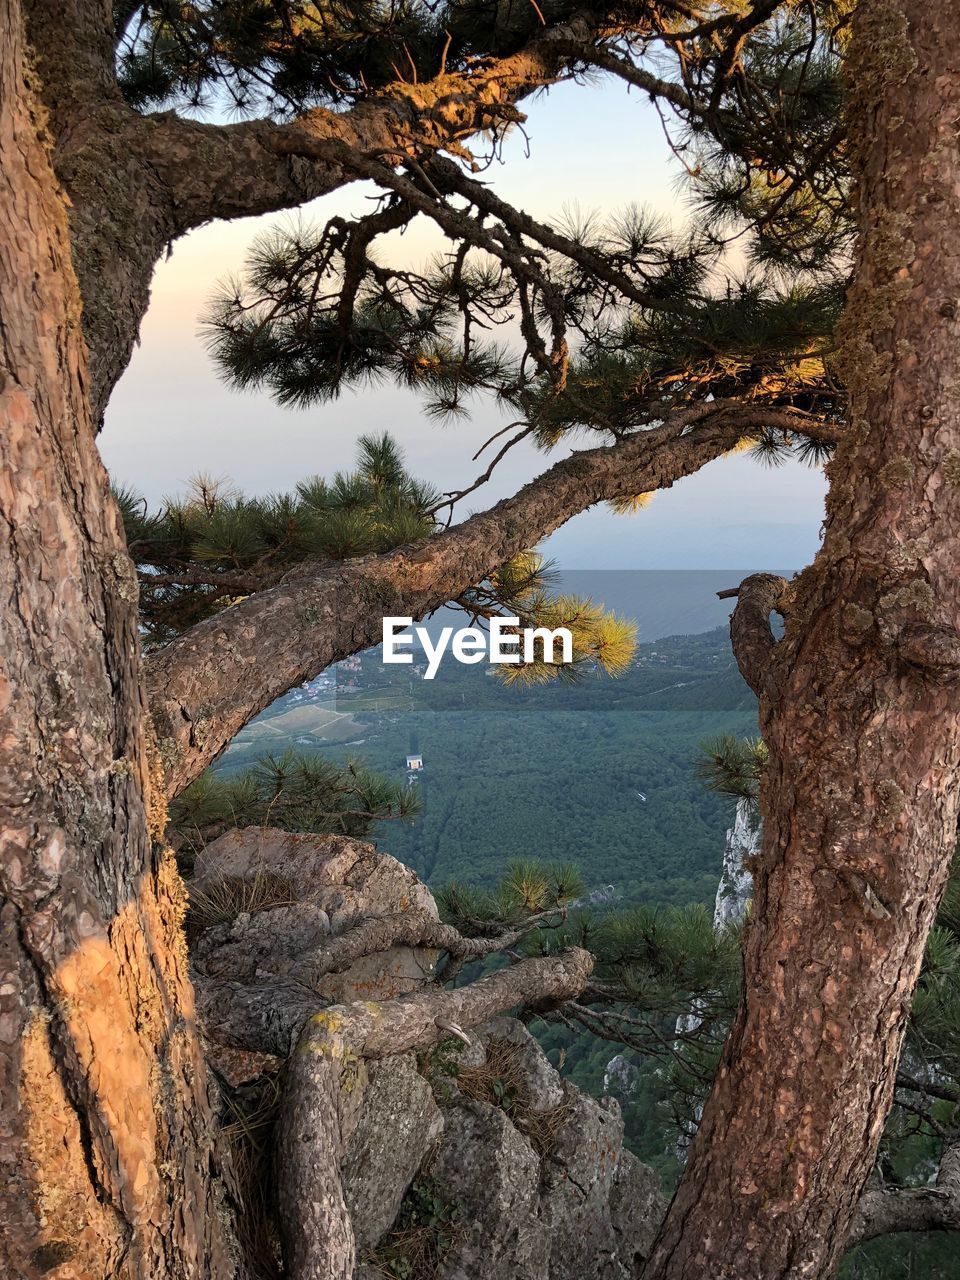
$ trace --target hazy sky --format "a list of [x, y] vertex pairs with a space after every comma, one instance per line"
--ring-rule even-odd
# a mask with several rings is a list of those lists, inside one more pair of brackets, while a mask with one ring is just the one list
[[[100, 445], [114, 479], [137, 489], [153, 503], [178, 491], [196, 471], [228, 477], [249, 494], [288, 489], [305, 476], [350, 466], [358, 433], [388, 429], [402, 442], [412, 472], [444, 489], [462, 487], [482, 469], [469, 458], [501, 420], [494, 405], [476, 401], [471, 419], [441, 427], [423, 417], [417, 396], [390, 387], [345, 394], [336, 402], [299, 411], [279, 407], [264, 393], [238, 393], [223, 386], [197, 335], [200, 317], [217, 281], [240, 270], [247, 244], [266, 227], [291, 215], [272, 218], [213, 223], [178, 241], [156, 271], [152, 301], [132, 363], [113, 395]], [[799, 567], [811, 560], [817, 546], [824, 486], [821, 472], [793, 464], [771, 471], [740, 455], [716, 462], [665, 492], [636, 517], [615, 517], [603, 507], [577, 517], [544, 544], [547, 553], [568, 568], [732, 568]], [[530, 157], [519, 133], [506, 144], [504, 161], [487, 173], [499, 194], [544, 219], [555, 218], [564, 207], [611, 212], [635, 202], [679, 222], [685, 214], [677, 194], [677, 165], [667, 149], [656, 113], [620, 85], [559, 87], [528, 105]], [[516, 449], [461, 514], [490, 504], [564, 455]], [[321, 222], [334, 213], [356, 214], [368, 210], [371, 188], [356, 183], [307, 207], [304, 217]], [[418, 263], [439, 245], [438, 233], [418, 219], [403, 237], [393, 236], [391, 259]]]

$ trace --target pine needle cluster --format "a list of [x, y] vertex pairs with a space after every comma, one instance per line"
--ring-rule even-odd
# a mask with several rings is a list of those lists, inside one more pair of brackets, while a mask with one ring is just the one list
[[[280, 402], [302, 406], [335, 398], [343, 388], [384, 381], [420, 390], [426, 415], [443, 420], [464, 415], [472, 398], [485, 393], [515, 415], [522, 434], [547, 450], [572, 433], [591, 431], [610, 439], [657, 424], [671, 406], [740, 396], [751, 408], [795, 407], [832, 421], [841, 413], [841, 397], [824, 364], [846, 285], [840, 274], [791, 275], [758, 266], [739, 277], [724, 269], [724, 242], [717, 237], [674, 237], [635, 210], [607, 224], [589, 219], [564, 231], [569, 256], [553, 251], [536, 259], [543, 304], [515, 326], [530, 284], [523, 269], [469, 243], [470, 206], [463, 211], [464, 243], [420, 272], [392, 270], [378, 261], [370, 228], [359, 222], [346, 232], [340, 218], [318, 229], [275, 234], [253, 245], [243, 278], [230, 282], [212, 302], [205, 321], [209, 348], [225, 379], [240, 389], [264, 388]], [[798, 441], [760, 426], [757, 438], [788, 453]], [[489, 331], [514, 335], [510, 342], [491, 339]], [[404, 219], [402, 203], [387, 206]]]
[[[176, 105], [199, 110], [224, 101], [238, 112], [265, 111], [284, 116], [317, 106], [339, 106], [364, 98], [395, 82], [427, 82], [443, 69], [450, 72], [468, 67], [474, 58], [505, 55], [517, 49], [543, 22], [568, 16], [577, 6], [557, 0], [542, 0], [535, 6], [520, 0], [504, 0], [495, 4], [469, 2], [425, 3], [421, 0], [325, 0], [321, 3], [287, 0], [197, 0], [192, 5], [156, 0], [134, 7], [136, 19], [124, 30], [119, 59], [121, 88], [130, 103], [142, 108]], [[118, 20], [132, 6], [118, 5]]]
[[[421, 388], [428, 414], [456, 417], [478, 391], [501, 399], [543, 448], [578, 429], [622, 435], [657, 423], [671, 406], [738, 397], [752, 406], [791, 406], [833, 425], [843, 420], [843, 390], [830, 366], [833, 330], [849, 273], [852, 227], [841, 74], [851, 6], [844, 0], [752, 7], [730, 0], [673, 7], [517, 0], [326, 0], [320, 4], [289, 0], [203, 0], [187, 5], [150, 0], [116, 9], [118, 74], [128, 100], [143, 110], [166, 107], [294, 117], [310, 110], [392, 102], [413, 120], [428, 121], [448, 81], [467, 97], [503, 59], [553, 34], [562, 37], [542, 84], [607, 75], [639, 88], [659, 112], [694, 215], [679, 231], [638, 207], [603, 216], [570, 213], [543, 223], [510, 204], [477, 175], [523, 116], [511, 100], [512, 80], [445, 149], [430, 142], [399, 163], [367, 153], [338, 157], [384, 193], [372, 214], [272, 233], [256, 242], [242, 277], [225, 285], [209, 309], [206, 333], [224, 376], [240, 387], [264, 386], [283, 403], [306, 406], [377, 378]], [[417, 219], [435, 222], [451, 249], [417, 269], [394, 267], [378, 243]], [[797, 440], [755, 425], [762, 454], [775, 461], [797, 447]], [[486, 158], [466, 149], [472, 131], [483, 137]]]
[[498, 676], [505, 684], [526, 687], [547, 683], [555, 679], [576, 680], [595, 670], [615, 678], [624, 674], [632, 662], [636, 647], [636, 624], [586, 598], [556, 593], [556, 573], [553, 565], [536, 552], [526, 551], [512, 558], [486, 580], [466, 592], [454, 603], [476, 622], [495, 616], [518, 617], [518, 628], [568, 629], [572, 640], [572, 658], [570, 662], [546, 661], [543, 647], [536, 647], [534, 661], [498, 667]]
[[451, 883], [439, 889], [435, 895], [442, 920], [453, 925], [466, 936], [483, 936], [525, 925], [542, 917], [550, 919], [554, 927], [584, 888], [579, 871], [569, 863], [553, 864], [521, 859], [509, 864], [497, 885], [491, 890], [484, 890], [458, 883]]
[[395, 784], [354, 761], [342, 766], [318, 756], [289, 751], [279, 756], [265, 756], [251, 768], [232, 778], [207, 770], [169, 805], [169, 833], [181, 850], [195, 851], [229, 828], [266, 825], [290, 831], [365, 837], [375, 822], [412, 819], [419, 811], [419, 798], [416, 787]]
[[741, 799], [755, 801], [759, 792], [759, 784], [767, 759], [767, 747], [761, 738], [741, 738], [723, 734], [703, 743], [696, 765], [697, 775], [709, 790]]
[[301, 482], [293, 493], [256, 498], [244, 497], [225, 483], [200, 477], [193, 481], [186, 497], [166, 500], [158, 512], [149, 511], [144, 500], [129, 489], [116, 492], [130, 551], [138, 570], [141, 590], [140, 615], [146, 647], [163, 644], [190, 626], [245, 596], [272, 584], [286, 571], [306, 561], [341, 560], [374, 552], [381, 552], [422, 539], [437, 528], [431, 511], [439, 499], [435, 491], [407, 474], [399, 447], [387, 433], [359, 437], [357, 467], [351, 472], [338, 472], [330, 482], [316, 476]]

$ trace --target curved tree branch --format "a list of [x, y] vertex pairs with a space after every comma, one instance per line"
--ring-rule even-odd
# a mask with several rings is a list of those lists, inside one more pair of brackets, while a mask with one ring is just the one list
[[778, 610], [787, 582], [780, 576], [764, 573], [750, 576], [742, 582], [736, 593], [738, 602], [731, 617], [730, 629], [733, 652], [741, 673], [747, 683], [758, 697], [771, 696], [776, 692], [776, 679], [773, 664], [776, 641], [770, 626], [770, 615]]
[[590, 954], [575, 947], [556, 956], [521, 960], [454, 991], [432, 986], [423, 991], [390, 1001], [321, 1008], [322, 1000], [307, 988], [283, 980], [250, 984], [197, 976], [197, 1009], [209, 1038], [229, 1047], [287, 1057], [297, 1044], [319, 1043], [334, 1032], [351, 1047], [354, 1054], [371, 1060], [427, 1046], [450, 1032], [436, 1025], [436, 1019], [468, 1028], [484, 1022], [506, 1010], [522, 1005], [572, 998], [582, 992], [594, 964]]
[[411, 997], [382, 1004], [359, 1004], [324, 1011], [307, 1021], [287, 1065], [284, 1101], [279, 1128], [278, 1167], [282, 1203], [298, 1205], [298, 1213], [286, 1215], [283, 1225], [285, 1272], [293, 1280], [348, 1280], [353, 1275], [354, 1243], [338, 1170], [344, 1147], [342, 1114], [368, 1060], [428, 1047], [456, 1029], [482, 1024], [497, 1014], [523, 1004], [575, 997], [586, 983], [593, 966], [592, 956], [578, 948], [554, 958], [535, 958], [498, 971], [456, 991], [433, 990]]
[[[167, 179], [184, 219], [197, 220], [265, 211], [262, 174], [276, 165], [278, 157], [299, 157], [307, 161], [320, 161], [320, 170], [330, 170], [330, 154], [323, 145], [335, 142], [346, 148], [340, 155], [381, 159], [388, 165], [396, 165], [408, 158], [441, 151], [485, 129], [517, 120], [515, 103], [558, 80], [570, 60], [569, 48], [585, 44], [597, 32], [597, 22], [579, 14], [566, 23], [541, 29], [515, 54], [491, 60], [468, 70], [439, 74], [433, 80], [412, 84], [401, 81], [343, 112], [316, 108], [285, 124], [260, 119], [229, 126], [204, 125], [169, 116], [163, 118], [171, 139], [178, 132], [192, 145], [203, 145], [206, 160], [221, 175], [218, 182], [211, 173], [170, 172]], [[339, 167], [339, 185], [357, 176], [348, 166]], [[224, 163], [216, 164], [213, 151], [220, 146]]]
[[517, 53], [413, 85], [398, 81], [383, 92], [341, 112], [317, 108], [286, 124], [261, 118], [223, 126], [184, 118], [171, 111], [143, 117], [121, 99], [113, 64], [113, 28], [109, 7], [96, 0], [71, 0], [67, 10], [49, 0], [34, 0], [30, 24], [42, 56], [44, 102], [51, 114], [56, 172], [71, 198], [71, 249], [84, 303], [83, 325], [91, 356], [91, 401], [99, 421], [113, 387], [128, 363], [147, 306], [154, 265], [175, 238], [211, 219], [230, 219], [296, 207], [358, 179], [363, 163], [382, 157], [389, 165], [447, 148], [457, 149], [464, 138], [520, 118], [513, 103], [560, 78], [569, 59], [562, 41], [589, 41], [596, 26], [584, 16], [539, 32]]
[[[517, 927], [491, 936], [467, 937], [454, 927], [427, 914], [408, 911], [366, 919], [346, 932], [330, 939], [314, 954], [298, 956], [292, 975], [312, 986], [327, 974], [344, 972], [359, 959], [400, 946], [432, 948], [445, 951], [458, 961], [478, 960], [503, 952], [547, 920], [560, 921], [565, 913], [560, 910], [533, 914]], [[261, 971], [266, 962], [260, 961]]]
[[598, 502], [666, 488], [732, 448], [743, 435], [767, 426], [826, 437], [832, 433], [815, 419], [796, 411], [713, 402], [673, 413], [662, 426], [624, 439], [614, 445], [572, 454], [512, 496], [445, 532], [387, 554], [297, 570], [275, 585], [200, 623], [146, 661], [148, 688], [169, 795], [176, 795], [222, 751], [243, 725], [288, 689], [312, 677], [338, 659], [380, 642], [385, 614], [420, 619], [479, 582], [520, 551], [530, 548], [573, 516]]

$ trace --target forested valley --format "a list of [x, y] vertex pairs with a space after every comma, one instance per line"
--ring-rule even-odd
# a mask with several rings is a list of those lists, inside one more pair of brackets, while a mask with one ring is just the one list
[[[953, 1276], [960, 1219], [960, 572], [960, 33], [954, 0], [194, 0], [0, 0], [0, 1270], [21, 1280], [811, 1280]], [[635, 640], [634, 613], [553, 588], [542, 548], [579, 517], [594, 523], [593, 562], [620, 563], [624, 521], [653, 522], [689, 480], [715, 495], [646, 551], [660, 568], [718, 554], [721, 528], [740, 528], [738, 563], [758, 563], [778, 518], [762, 467], [810, 465], [799, 574], [764, 569], [719, 584], [730, 636], [682, 625]], [[505, 673], [377, 674], [368, 657], [389, 615], [421, 622], [442, 610], [570, 631], [562, 663], [532, 656]], [[199, 334], [220, 384], [206, 405], [150, 314], [155, 271], [190, 233], [266, 218], [230, 259], [190, 317], [178, 306], [168, 328]], [[376, 387], [418, 407], [374, 423], [327, 411]], [[329, 431], [332, 452], [277, 446], [280, 415]], [[240, 491], [192, 465], [205, 431], [219, 431], [215, 474], [246, 465]], [[156, 356], [151, 388], [120, 412], [141, 344]], [[529, 160], [546, 129], [558, 143], [548, 199]], [[131, 475], [104, 464], [114, 430], [130, 441]], [[658, 211], [639, 161], [654, 154], [663, 197]], [[567, 194], [590, 190], [597, 210], [566, 208]], [[176, 488], [152, 484], [150, 450]], [[617, 182], [593, 191], [598, 156]]]
[[[381, 823], [376, 831], [377, 844], [412, 867], [431, 887], [458, 878], [491, 888], [509, 861], [521, 858], [577, 863], [591, 891], [612, 884], [621, 903], [713, 903], [726, 827], [732, 819], [732, 802], [706, 790], [695, 776], [699, 743], [724, 733], [747, 735], [755, 730], [754, 698], [735, 668], [725, 628], [702, 636], [666, 638], [638, 648], [638, 663], [616, 681], [595, 670], [577, 682], [523, 689], [507, 687], [483, 668], [444, 662], [435, 680], [427, 682], [403, 666], [383, 667], [376, 649], [363, 655], [361, 672], [339, 671], [337, 685], [307, 701], [288, 694], [240, 735], [215, 768], [217, 776], [230, 777], [265, 755], [319, 752], [340, 762], [356, 759], [397, 782], [406, 781], [406, 756], [414, 751], [423, 756], [423, 770], [414, 777], [421, 808], [412, 820]], [[331, 708], [353, 719], [353, 742], [324, 744]]]

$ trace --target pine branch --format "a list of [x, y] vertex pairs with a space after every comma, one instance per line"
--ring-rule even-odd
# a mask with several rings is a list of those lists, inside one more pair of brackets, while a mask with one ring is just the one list
[[315, 986], [325, 974], [343, 972], [360, 958], [383, 952], [394, 946], [428, 947], [444, 951], [457, 962], [474, 961], [505, 952], [516, 945], [524, 936], [556, 918], [557, 913], [544, 912], [530, 915], [520, 927], [503, 931], [486, 937], [466, 937], [455, 928], [430, 917], [408, 911], [393, 916], [387, 915], [366, 920], [352, 929], [329, 940], [319, 952], [299, 958], [291, 976]]
[[848, 1248], [879, 1236], [899, 1232], [960, 1231], [960, 1143], [946, 1149], [940, 1161], [935, 1185], [908, 1187], [876, 1187], [869, 1184], [861, 1197], [847, 1241]]
[[[437, 152], [479, 132], [517, 119], [514, 104], [564, 75], [563, 39], [587, 40], [597, 27], [585, 17], [575, 16], [570, 22], [540, 30], [517, 53], [414, 85], [398, 81], [343, 111], [313, 107], [286, 124], [260, 119], [229, 125], [211, 125], [168, 114], [155, 117], [149, 130], [131, 126], [131, 142], [147, 155], [176, 205], [182, 232], [214, 217], [234, 217], [290, 208], [334, 189], [376, 164], [376, 174], [413, 156]], [[181, 165], [184, 154], [193, 154], [194, 162], [188, 167]], [[290, 164], [291, 156], [304, 163]]]
[[771, 419], [798, 432], [832, 436], [817, 419], [794, 411], [751, 409], [718, 401], [670, 416], [661, 427], [625, 439], [616, 445], [574, 454], [504, 501], [445, 532], [398, 551], [299, 573], [294, 580], [263, 591], [200, 623], [147, 659], [146, 670], [150, 700], [170, 796], [178, 793], [213, 760], [247, 721], [290, 687], [312, 677], [338, 659], [379, 642], [385, 613], [420, 618], [489, 576], [496, 568], [596, 502], [642, 491], [665, 488], [729, 450], [744, 433]]

